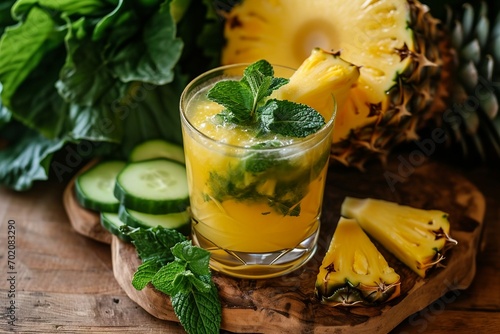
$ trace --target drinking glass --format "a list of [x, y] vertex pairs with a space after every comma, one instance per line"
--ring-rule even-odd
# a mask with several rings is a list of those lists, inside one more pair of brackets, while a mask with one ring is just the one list
[[[335, 116], [335, 108], [327, 115], [323, 115], [326, 123], [319, 131], [305, 138], [281, 139], [278, 146], [273, 138], [273, 145], [265, 145], [267, 141], [224, 126], [214, 116], [224, 109], [206, 98], [207, 89], [220, 80], [239, 80], [247, 65], [228, 65], [211, 70], [197, 77], [187, 85], [181, 97], [180, 108], [192, 220], [192, 240], [194, 244], [211, 252], [210, 265], [213, 269], [234, 277], [257, 279], [273, 277], [286, 274], [302, 266], [314, 255], [320, 230], [320, 217]], [[294, 73], [292, 69], [274, 66], [275, 76], [288, 78]]]

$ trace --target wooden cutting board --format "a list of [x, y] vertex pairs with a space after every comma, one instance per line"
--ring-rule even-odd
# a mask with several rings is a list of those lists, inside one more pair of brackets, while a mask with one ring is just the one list
[[[451, 290], [464, 289], [470, 285], [475, 275], [475, 263], [480, 239], [485, 208], [484, 198], [474, 185], [448, 166], [437, 163], [427, 163], [417, 168], [409, 168], [396, 163], [387, 169], [373, 168], [365, 173], [347, 169], [333, 168], [329, 171], [322, 215], [322, 230], [317, 252], [311, 261], [296, 271], [281, 277], [262, 280], [248, 280], [233, 278], [213, 272], [213, 279], [218, 288], [223, 310], [222, 328], [235, 333], [387, 333], [412, 314], [429, 305]], [[383, 249], [379, 248], [390, 264], [401, 276], [401, 296], [382, 306], [372, 307], [335, 308], [320, 304], [314, 295], [314, 285], [319, 266], [328, 246], [339, 218], [340, 206], [344, 196], [380, 198], [424, 209], [439, 209], [449, 213], [452, 226], [451, 236], [459, 242], [447, 255], [444, 268], [437, 268], [423, 280]], [[177, 322], [168, 297], [150, 286], [141, 291], [135, 290], [131, 285], [132, 276], [140, 262], [133, 246], [113, 237], [111, 242], [113, 269], [116, 280], [131, 299], [155, 317]], [[72, 224], [93, 225], [98, 217], [94, 214], [93, 220], [73, 213]], [[69, 184], [65, 198], [66, 210], [75, 209], [72, 196]], [[82, 229], [92, 231], [95, 227]], [[73, 222], [76, 215], [79, 222]]]

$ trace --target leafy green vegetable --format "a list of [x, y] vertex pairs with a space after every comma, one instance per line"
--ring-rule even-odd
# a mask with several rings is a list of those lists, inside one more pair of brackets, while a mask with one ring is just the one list
[[172, 82], [174, 78], [174, 74], [173, 70], [181, 55], [183, 44], [182, 40], [176, 37], [176, 27], [175, 22], [170, 12], [170, 3], [167, 1], [162, 4], [157, 12], [153, 14], [149, 20], [145, 22], [140, 38], [134, 43], [129, 43], [114, 54], [111, 60], [112, 72], [115, 73], [122, 82], [139, 81], [162, 85]]
[[[0, 144], [0, 177], [4, 184], [14, 189], [25, 189], [37, 180], [45, 180], [48, 176], [48, 166], [54, 153], [62, 148], [62, 144], [59, 140], [48, 139], [16, 122], [12, 122], [9, 127], [2, 128], [2, 136], [7, 143], [7, 148], [2, 149]], [[9, 146], [10, 142], [17, 140], [17, 138], [21, 138], [16, 146]]]
[[267, 99], [273, 91], [288, 83], [288, 79], [274, 77], [274, 70], [271, 64], [264, 60], [259, 60], [246, 68], [240, 81], [230, 80], [218, 81], [206, 94], [209, 99], [224, 106], [225, 110], [219, 115], [224, 121], [240, 125], [253, 127], [259, 130], [260, 134], [269, 133], [278, 134], [287, 137], [305, 137], [318, 131], [325, 123], [323, 116], [311, 107], [293, 102], [273, 99]]
[[49, 13], [37, 7], [32, 7], [23, 24], [13, 26], [6, 28], [5, 32], [0, 42], [0, 80], [3, 85], [2, 98], [3, 102], [8, 108], [12, 108], [12, 97], [16, 91], [33, 70], [40, 64], [46, 54], [58, 47], [63, 41], [65, 32], [58, 27], [57, 22], [53, 21]]
[[140, 290], [150, 283], [158, 290], [170, 296], [173, 308], [183, 327], [189, 334], [206, 333], [218, 333], [220, 329], [221, 317], [222, 312], [217, 289], [211, 278], [209, 266], [210, 252], [195, 246], [180, 233], [174, 230], [167, 229], [160, 226], [148, 229], [140, 228], [131, 228], [127, 226], [120, 226], [121, 231], [130, 236], [139, 256], [143, 262], [138, 268], [133, 278], [132, 283], [135, 288]]
[[[3, 125], [9, 123], [9, 122], [11, 118], [11, 114], [9, 110], [4, 106], [3, 105], [1, 99], [0, 100], [0, 129], [1, 129]], [[0, 82], [0, 95], [2, 90], [2, 85]]]
[[[40, 141], [49, 141], [56, 153], [64, 154], [64, 147], [91, 140], [93, 147], [113, 147], [115, 157], [126, 157], [133, 146], [147, 139], [160, 138], [181, 144], [182, 138], [178, 107], [180, 95], [187, 82], [215, 63], [215, 52], [205, 53], [199, 39], [202, 31], [210, 31], [212, 41], [222, 40], [221, 23], [215, 14], [212, 2], [204, 0], [140, 0], [136, 1], [114, 0], [7, 0], [0, 3], [0, 76], [1, 94], [0, 127], [22, 129], [19, 136], [8, 140], [9, 149], [1, 154], [11, 163], [17, 160], [12, 152], [36, 151]], [[0, 184], [19, 190], [28, 189], [34, 180], [34, 174], [27, 169], [23, 171], [19, 164], [6, 164], [0, 176]], [[57, 166], [53, 159], [59, 155], [48, 154], [38, 167], [37, 179], [46, 179]], [[42, 161], [34, 155], [31, 160], [26, 154], [23, 166], [34, 166]], [[98, 156], [110, 149], [95, 149], [86, 159]], [[4, 135], [0, 133], [0, 142], [5, 142]]]
[[12, 17], [11, 12], [11, 8], [13, 4], [14, 4], [16, 0], [4, 0], [0, 2], [0, 35], [3, 34], [5, 27], [15, 24], [15, 20]]

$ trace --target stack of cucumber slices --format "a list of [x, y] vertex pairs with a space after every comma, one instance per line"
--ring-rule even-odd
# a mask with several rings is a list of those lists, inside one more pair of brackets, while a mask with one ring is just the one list
[[75, 181], [75, 190], [78, 203], [84, 208], [99, 212], [102, 226], [111, 233], [126, 241], [130, 241], [127, 235], [121, 232], [120, 226], [124, 225], [147, 228], [159, 226], [176, 230], [186, 235], [190, 232], [189, 196], [183, 148], [175, 144], [161, 140], [149, 140], [138, 145], [133, 149], [129, 157], [129, 161], [113, 160], [102, 160], [78, 176]]

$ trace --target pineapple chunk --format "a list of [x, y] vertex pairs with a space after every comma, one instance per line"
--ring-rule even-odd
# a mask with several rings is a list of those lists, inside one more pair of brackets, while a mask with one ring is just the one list
[[376, 199], [360, 199], [348, 197], [342, 202], [341, 215], [348, 218], [356, 219], [362, 228], [402, 262], [424, 279], [428, 270], [433, 267], [444, 259], [443, 252], [451, 245], [458, 243], [449, 237], [450, 226], [447, 213], [439, 210], [424, 210]]
[[347, 62], [340, 57], [340, 53], [331, 53], [319, 48], [314, 48], [307, 59], [304, 60], [300, 66], [289, 79], [289, 83], [279, 88], [274, 94], [275, 99], [288, 100], [308, 105], [318, 111], [327, 119], [335, 109], [337, 103], [337, 109], [341, 109], [349, 95], [349, 91], [355, 86], [360, 74], [359, 68], [351, 63]]
[[316, 294], [323, 303], [335, 306], [369, 305], [384, 302], [396, 297], [400, 294], [400, 276], [391, 268], [372, 242], [354, 219], [340, 218], [328, 250], [324, 258], [318, 274], [315, 286]]

